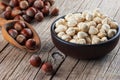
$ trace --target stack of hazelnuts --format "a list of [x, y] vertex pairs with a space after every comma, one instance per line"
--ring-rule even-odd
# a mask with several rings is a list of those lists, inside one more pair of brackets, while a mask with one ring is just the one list
[[59, 11], [60, 10], [56, 7], [52, 7], [52, 6], [55, 2], [55, 0], [10, 0], [9, 4], [6, 4], [2, 2], [0, 2], [0, 11], [2, 14], [2, 15], [4, 18], [10, 20], [8, 19], [23, 20], [27, 22], [31, 22], [34, 18], [36, 21], [40, 21], [39, 22], [43, 20], [45, 18], [43, 17], [50, 16], [48, 15], [54, 16], [58, 15]]
[[[15, 22], [10, 25], [10, 28], [7, 29], [8, 32], [10, 36], [16, 40], [19, 44], [24, 46], [25, 44], [26, 48], [33, 50], [36, 49], [36, 42], [33, 38], [33, 33], [30, 28], [28, 28], [26, 24], [25, 25], [24, 21], [18, 21], [16, 22]], [[11, 26], [13, 26], [12, 28]]]
[[35, 67], [39, 67], [41, 65], [42, 64], [41, 68], [43, 72], [48, 73], [52, 73], [53, 71], [53, 67], [51, 63], [49, 62], [47, 62], [43, 63], [43, 64], [42, 63], [42, 62], [41, 58], [37, 55], [32, 55], [32, 57], [30, 59], [30, 64]]

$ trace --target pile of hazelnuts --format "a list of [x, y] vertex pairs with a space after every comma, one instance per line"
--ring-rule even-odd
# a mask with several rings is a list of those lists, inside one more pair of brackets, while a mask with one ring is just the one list
[[54, 16], [58, 15], [59, 11], [60, 10], [56, 7], [52, 7], [52, 6], [55, 2], [55, 0], [10, 0], [9, 4], [6, 4], [2, 2], [0, 2], [0, 12], [1, 12], [3, 17], [8, 20], [12, 19], [17, 20], [23, 20], [30, 23], [33, 19], [34, 20], [41, 22], [44, 18], [45, 17], [51, 15], [49, 16]]
[[43, 72], [51, 74], [53, 71], [53, 67], [51, 63], [49, 62], [44, 62], [43, 64], [41, 58], [37, 55], [32, 55], [32, 57], [30, 59], [30, 64], [35, 67], [39, 67], [42, 63], [42, 67], [41, 68]]
[[[8, 24], [10, 25], [6, 27], [8, 27], [7, 30], [10, 36], [16, 40], [19, 44], [25, 46], [29, 49], [32, 50], [36, 49], [36, 42], [33, 38], [33, 33], [30, 28], [28, 28], [24, 21], [16, 21], [18, 22], [14, 22], [10, 24]], [[11, 27], [12, 26], [14, 27]]]

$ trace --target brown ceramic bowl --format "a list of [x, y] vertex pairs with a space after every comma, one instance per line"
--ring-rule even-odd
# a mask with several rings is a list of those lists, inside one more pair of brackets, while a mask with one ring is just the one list
[[120, 32], [120, 26], [117, 30], [117, 32], [115, 36], [108, 40], [108, 41], [97, 44], [87, 45], [89, 44], [78, 44], [72, 43], [65, 41], [58, 37], [55, 31], [54, 32], [55, 27], [55, 23], [58, 19], [63, 18], [65, 17], [63, 16], [59, 18], [54, 21], [51, 26], [51, 34], [52, 40], [55, 46], [62, 52], [66, 55], [79, 59], [95, 59], [100, 58], [104, 56], [113, 50], [117, 44], [119, 40]]

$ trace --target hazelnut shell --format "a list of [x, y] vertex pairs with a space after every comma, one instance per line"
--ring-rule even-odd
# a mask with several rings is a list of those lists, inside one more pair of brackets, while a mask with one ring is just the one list
[[53, 67], [51, 63], [50, 63], [47, 62], [43, 64], [41, 68], [45, 73], [51, 73], [53, 71]]
[[28, 38], [31, 38], [33, 35], [32, 31], [28, 28], [24, 28], [23, 30], [22, 28], [21, 34]]
[[30, 61], [29, 61], [31, 65], [35, 67], [39, 67], [42, 62], [40, 57], [37, 55], [33, 55], [30, 59]]
[[29, 49], [34, 50], [36, 47], [36, 43], [34, 39], [28, 39], [25, 44], [25, 46]]

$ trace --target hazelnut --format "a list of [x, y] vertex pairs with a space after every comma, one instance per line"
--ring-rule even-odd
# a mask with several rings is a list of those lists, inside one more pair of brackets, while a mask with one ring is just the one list
[[23, 17], [19, 15], [18, 14], [15, 18], [14, 16], [14, 20], [23, 20], [24, 21]]
[[31, 30], [28, 28], [24, 28], [21, 32], [21, 34], [28, 38], [31, 38], [33, 34]]
[[22, 12], [19, 7], [14, 7], [11, 13], [11, 16], [14, 17], [18, 15], [22, 14]]
[[24, 0], [22, 1], [20, 1], [19, 5], [21, 9], [27, 9], [29, 6], [28, 2]]
[[11, 19], [11, 11], [5, 11], [3, 14], [4, 18], [7, 19]]
[[26, 10], [22, 10], [22, 15], [26, 14]]
[[37, 21], [41, 21], [45, 18], [44, 17], [42, 12], [38, 12], [35, 16], [35, 18]]
[[56, 8], [54, 8], [50, 11], [50, 15], [53, 16], [57, 16], [59, 13], [59, 9], [55, 7]]
[[29, 5], [32, 6], [33, 5], [35, 0], [28, 0]]
[[49, 0], [49, 1], [52, 7], [53, 4], [54, 6], [55, 1], [56, 0]]
[[22, 35], [18, 35], [16, 39], [17, 42], [23, 45], [25, 44], [26, 38], [26, 37]]
[[11, 29], [13, 29], [14, 23], [16, 22], [12, 22], [5, 24], [5, 26], [7, 31]]
[[2, 12], [6, 9], [7, 5], [2, 2], [0, 2], [0, 12]]
[[31, 16], [29, 17], [34, 17], [37, 11], [36, 10], [34, 7], [31, 7], [26, 10], [26, 15]]
[[9, 6], [7, 6], [5, 10], [6, 11], [12, 11], [12, 8]]
[[44, 5], [43, 1], [39, 0], [36, 0], [34, 3], [34, 7], [38, 9], [42, 9], [44, 6]]
[[51, 6], [50, 2], [46, 1], [45, 0], [44, 5], [50, 7]]
[[22, 15], [23, 19], [27, 22], [31, 22], [32, 20], [32, 18], [30, 16], [26, 15]]
[[28, 39], [25, 44], [25, 45], [27, 48], [32, 50], [36, 48], [36, 43], [34, 39]]
[[23, 0], [18, 0], [18, 2], [25, 1]]
[[25, 24], [23, 21], [18, 21], [20, 22], [16, 22], [14, 26], [14, 28], [18, 31], [20, 31], [27, 26]]
[[19, 4], [18, 0], [10, 0], [9, 5], [12, 7], [18, 6]]
[[35, 67], [39, 67], [42, 62], [40, 57], [37, 55], [33, 55], [30, 59], [30, 64]]
[[41, 10], [44, 16], [48, 16], [49, 14], [49, 7], [47, 6], [43, 6], [45, 7]]
[[18, 34], [17, 30], [13, 29], [9, 29], [11, 30], [8, 30], [8, 34], [9, 33], [11, 37], [16, 38]]
[[41, 68], [45, 73], [51, 73], [53, 71], [53, 67], [51, 63], [50, 63], [47, 62], [43, 64]]
[[71, 40], [71, 36], [67, 34], [64, 35], [60, 38], [64, 40], [67, 41]]

